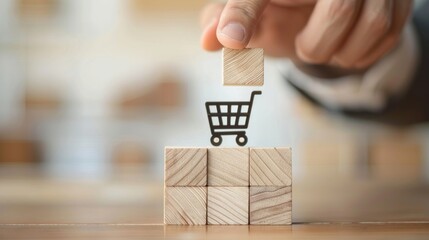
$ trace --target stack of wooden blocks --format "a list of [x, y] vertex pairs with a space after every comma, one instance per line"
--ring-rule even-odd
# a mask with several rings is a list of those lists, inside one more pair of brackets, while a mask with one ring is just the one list
[[260, 225], [280, 225], [291, 224], [292, 194], [292, 179], [291, 148], [165, 148], [165, 182], [164, 205], [164, 224], [185, 225], [245, 225], [249, 224]]

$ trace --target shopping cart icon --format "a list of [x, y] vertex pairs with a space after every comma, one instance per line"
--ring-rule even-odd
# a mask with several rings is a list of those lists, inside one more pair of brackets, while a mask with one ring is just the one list
[[248, 126], [254, 98], [255, 95], [260, 95], [263, 93], [260, 91], [253, 91], [249, 102], [206, 102], [206, 108], [210, 127], [212, 136], [210, 140], [213, 146], [220, 146], [222, 142], [222, 135], [236, 135], [236, 143], [240, 146], [245, 146], [248, 140], [245, 130]]

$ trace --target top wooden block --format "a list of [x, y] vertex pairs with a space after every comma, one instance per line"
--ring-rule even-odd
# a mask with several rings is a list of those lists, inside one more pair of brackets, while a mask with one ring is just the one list
[[249, 148], [208, 148], [208, 186], [223, 186], [228, 187], [249, 186]]
[[250, 152], [250, 186], [292, 186], [292, 173], [291, 152], [291, 148], [252, 148]]
[[259, 48], [249, 49], [243, 49], [239, 50], [224, 48], [223, 51], [223, 85], [230, 86], [262, 86], [264, 83], [264, 62], [263, 49]]
[[165, 148], [165, 186], [207, 186], [207, 148]]

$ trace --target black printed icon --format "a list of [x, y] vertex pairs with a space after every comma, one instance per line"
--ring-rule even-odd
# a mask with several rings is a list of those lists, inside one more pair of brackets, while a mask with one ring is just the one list
[[248, 141], [245, 130], [248, 126], [254, 98], [255, 95], [260, 95], [263, 93], [260, 91], [253, 91], [249, 102], [205, 102], [210, 127], [212, 136], [210, 140], [213, 146], [220, 146], [222, 142], [222, 135], [236, 135], [236, 143], [240, 146], [245, 146]]

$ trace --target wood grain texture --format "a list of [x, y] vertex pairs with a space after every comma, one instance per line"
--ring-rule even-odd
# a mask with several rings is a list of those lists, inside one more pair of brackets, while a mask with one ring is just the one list
[[208, 148], [208, 186], [229, 186], [233, 187], [244, 186], [249, 186], [249, 148]]
[[165, 148], [165, 186], [207, 186], [207, 148]]
[[223, 50], [223, 85], [227, 85], [238, 86], [242, 85], [249, 86], [262, 86], [264, 83], [264, 62], [263, 49], [259, 48], [238, 50], [225, 48]]
[[214, 225], [243, 225], [248, 224], [249, 198], [249, 187], [208, 187], [208, 196], [207, 219], [207, 223]]
[[291, 224], [292, 208], [292, 187], [250, 187], [250, 224], [261, 225], [282, 225]]
[[292, 186], [292, 176], [291, 153], [291, 148], [252, 148], [250, 151], [250, 186]]
[[207, 217], [207, 187], [165, 187], [164, 212], [164, 224], [183, 225], [205, 225]]

